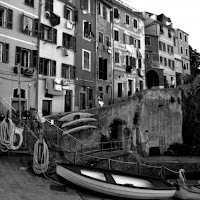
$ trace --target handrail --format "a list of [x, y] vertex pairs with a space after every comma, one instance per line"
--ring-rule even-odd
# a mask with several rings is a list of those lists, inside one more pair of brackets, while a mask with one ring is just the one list
[[7, 103], [10, 107], [11, 108], [16, 112], [15, 108], [13, 107], [12, 106], [4, 97], [0, 97], [2, 99]]

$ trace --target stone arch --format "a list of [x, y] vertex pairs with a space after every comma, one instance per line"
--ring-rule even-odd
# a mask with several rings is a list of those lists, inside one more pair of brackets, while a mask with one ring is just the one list
[[159, 86], [159, 75], [153, 70], [149, 70], [151, 71], [148, 71], [146, 75], [147, 85], [148, 89], [149, 89], [155, 86]]

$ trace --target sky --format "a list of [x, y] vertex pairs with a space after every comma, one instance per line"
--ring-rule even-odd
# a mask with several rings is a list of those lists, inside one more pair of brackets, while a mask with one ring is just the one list
[[135, 9], [141, 12], [145, 11], [156, 14], [158, 15], [163, 13], [164, 14], [171, 19], [174, 28], [178, 28], [189, 34], [189, 44], [193, 49], [197, 49], [197, 50], [200, 54], [200, 4], [200, 0], [164, 0], [166, 1], [158, 0], [121, 0], [123, 1], [127, 4], [128, 4]]

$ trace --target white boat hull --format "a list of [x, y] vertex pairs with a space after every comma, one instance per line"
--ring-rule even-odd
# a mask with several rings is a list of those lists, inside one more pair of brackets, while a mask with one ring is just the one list
[[174, 196], [176, 190], [174, 189], [165, 189], [145, 188], [140, 188], [128, 187], [121, 185], [109, 183], [107, 182], [94, 179], [91, 180], [91, 178], [74, 172], [62, 166], [58, 165], [56, 169], [56, 173], [70, 182], [81, 187], [97, 192], [112, 196], [133, 199], [158, 199], [169, 198]]

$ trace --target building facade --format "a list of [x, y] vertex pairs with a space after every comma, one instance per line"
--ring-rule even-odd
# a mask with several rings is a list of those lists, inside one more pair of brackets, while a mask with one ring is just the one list
[[75, 82], [76, 70], [74, 58], [76, 47], [75, 27], [77, 22], [77, 10], [75, 9], [75, 5], [73, 1], [61, 0], [40, 0], [40, 12], [39, 35], [40, 39], [39, 48], [39, 58], [38, 81], [38, 110], [42, 112], [43, 115], [48, 115], [61, 112], [66, 112], [74, 110], [75, 104]]
[[96, 33], [97, 38], [96, 43], [96, 52], [97, 50], [96, 57], [96, 83], [97, 99], [100, 98], [104, 102], [104, 106], [112, 103], [112, 82], [113, 62], [112, 58], [113, 54], [112, 47], [112, 42], [113, 38], [112, 33], [112, 25], [113, 19], [112, 4], [107, 1], [102, 0], [98, 0], [97, 2]]
[[[38, 44], [37, 35], [35, 31], [35, 27], [37, 23], [38, 19], [38, 1], [30, 0], [21, 0], [17, 1], [7, 0], [0, 0], [0, 69], [1, 71], [0, 82], [1, 103], [8, 109], [12, 112], [15, 109], [17, 112], [21, 111], [23, 113], [31, 107], [36, 108], [37, 88], [37, 77], [36, 75], [38, 50], [37, 48]], [[12, 106], [14, 109], [11, 109]]]
[[145, 54], [145, 45], [144, 22], [144, 18], [138, 13], [129, 7], [119, 1], [113, 1], [113, 53], [114, 58], [113, 75], [113, 95], [114, 95], [113, 99], [118, 100], [125, 98], [134, 94], [137, 90], [141, 90], [145, 89], [145, 68], [144, 64]]
[[[176, 78], [175, 73], [174, 49], [173, 39], [175, 35], [175, 31], [171, 22], [171, 19], [167, 17], [163, 14], [157, 15], [150, 13], [145, 13], [145, 19], [146, 17], [145, 23], [146, 45], [148, 47], [150, 42], [148, 40], [153, 40], [157, 39], [156, 43], [152, 43], [151, 45], [155, 45], [156, 50], [150, 54], [157, 54], [158, 52], [158, 56], [155, 55], [157, 61], [158, 58], [159, 60], [159, 64], [158, 66], [159, 70], [155, 70], [151, 65], [147, 65], [147, 72], [146, 70], [147, 82], [149, 84], [148, 88], [153, 87], [169, 87], [174, 86], [175, 78]], [[152, 74], [154, 74], [153, 78]]]

